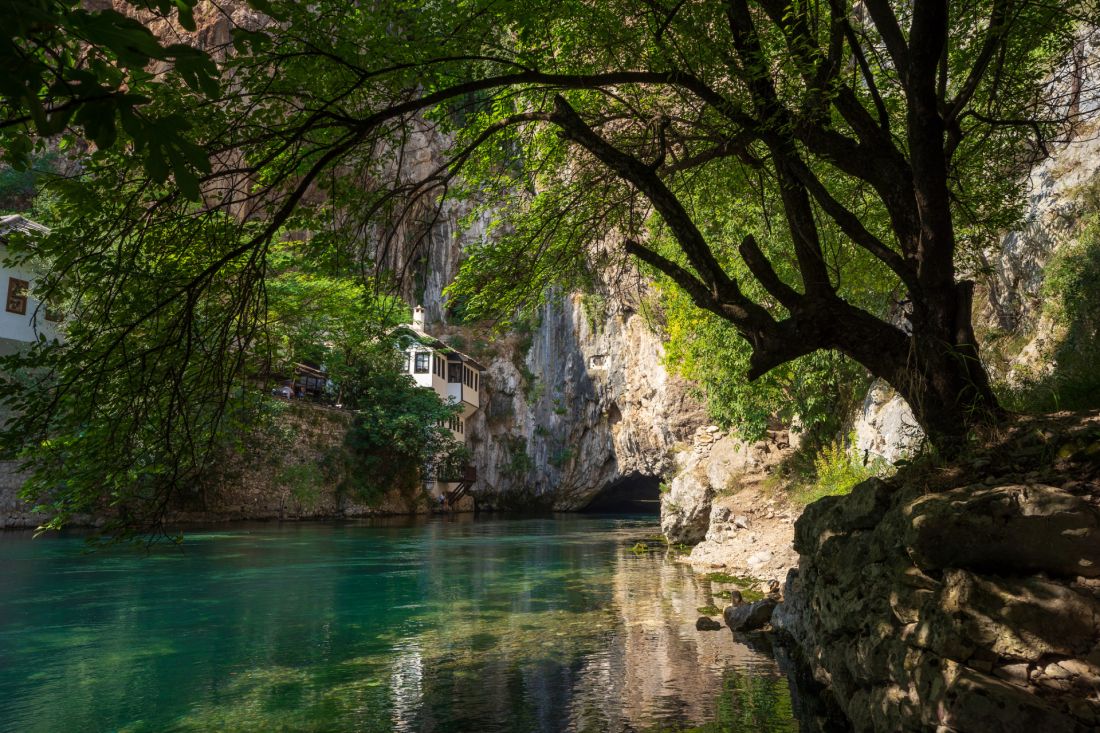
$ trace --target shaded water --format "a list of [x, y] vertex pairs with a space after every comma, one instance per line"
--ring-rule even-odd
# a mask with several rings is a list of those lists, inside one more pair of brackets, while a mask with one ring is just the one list
[[634, 541], [658, 531], [650, 521], [573, 515], [565, 518], [431, 521], [417, 524], [291, 524], [236, 527], [189, 533], [182, 548], [114, 549], [85, 553], [79, 536], [32, 539], [28, 533], [0, 532], [0, 731], [206, 730], [233, 731], [585, 731], [797, 731], [786, 681], [770, 655], [735, 641], [729, 632], [696, 632], [696, 608], [711, 604], [709, 584], [663, 556], [628, 552]]

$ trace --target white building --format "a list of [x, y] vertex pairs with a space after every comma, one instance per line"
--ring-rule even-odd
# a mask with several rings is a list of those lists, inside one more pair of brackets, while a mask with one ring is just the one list
[[[396, 333], [401, 338], [404, 354], [404, 368], [419, 386], [432, 389], [445, 401], [463, 406], [461, 413], [453, 419], [449, 426], [456, 440], [465, 444], [467, 421], [480, 407], [479, 393], [484, 367], [473, 358], [450, 347], [424, 330], [424, 309], [418, 305], [414, 310], [413, 323], [398, 327]], [[428, 481], [429, 491], [436, 496], [442, 496], [453, 502], [468, 490], [476, 477], [473, 466], [468, 466], [463, 475], [452, 481]]]
[[48, 228], [18, 215], [0, 216], [0, 295], [4, 300], [5, 307], [0, 313], [0, 356], [14, 353], [30, 342], [38, 341], [40, 334], [51, 340], [59, 335], [56, 324], [61, 320], [61, 315], [46, 307], [34, 294], [35, 271], [25, 265], [10, 266], [6, 263], [9, 257], [8, 243], [12, 235], [40, 236], [48, 233]]

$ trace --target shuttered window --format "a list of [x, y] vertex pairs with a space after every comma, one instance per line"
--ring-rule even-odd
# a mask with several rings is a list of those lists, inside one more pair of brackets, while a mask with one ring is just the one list
[[8, 286], [6, 306], [6, 311], [12, 313], [22, 315], [26, 315], [29, 286], [29, 281], [18, 279], [13, 277], [8, 280]]

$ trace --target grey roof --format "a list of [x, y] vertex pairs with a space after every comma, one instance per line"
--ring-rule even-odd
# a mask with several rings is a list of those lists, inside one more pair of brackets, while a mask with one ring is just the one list
[[50, 230], [45, 226], [17, 214], [0, 216], [0, 242], [6, 241], [8, 233], [17, 232], [32, 235], [43, 235], [48, 234]]
[[479, 372], [483, 372], [487, 369], [473, 358], [457, 350], [412, 324], [402, 324], [394, 329], [395, 333], [403, 331], [407, 332], [414, 336], [422, 345], [430, 347], [446, 354], [450, 357], [456, 356]]

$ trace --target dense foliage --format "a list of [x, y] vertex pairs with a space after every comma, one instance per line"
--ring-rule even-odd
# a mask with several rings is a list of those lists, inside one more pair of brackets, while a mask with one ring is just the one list
[[[195, 31], [194, 9], [200, 0], [127, 0], [131, 15], [112, 8], [86, 9], [80, 0], [2, 0], [0, 14], [5, 20], [0, 36], [0, 148], [3, 162], [21, 172], [32, 164], [34, 149], [44, 147], [51, 137], [67, 131], [80, 131], [79, 145], [91, 144], [103, 150], [125, 137], [130, 152], [154, 181], [163, 183], [170, 174], [191, 199], [198, 199], [198, 178], [212, 169], [206, 154], [187, 133], [193, 128], [185, 111], [160, 106], [157, 101], [181, 88], [213, 98], [221, 92], [219, 71], [208, 51], [185, 43], [168, 43], [147, 27], [171, 18], [184, 30]], [[75, 140], [66, 137], [63, 146]]]
[[393, 349], [385, 346], [359, 367], [359, 372], [347, 382], [349, 388], [346, 397], [356, 411], [354, 424], [347, 441], [353, 466], [349, 474], [355, 478], [359, 495], [368, 498], [377, 497], [386, 490], [416, 491], [425, 477], [449, 479], [462, 475], [460, 469], [468, 463], [469, 455], [465, 446], [456, 442], [447, 426], [450, 419], [461, 411], [461, 405], [444, 404], [434, 391], [416, 387], [409, 376], [401, 370]]
[[[36, 368], [7, 400], [26, 415], [26, 432], [7, 431], [8, 446], [52, 470], [58, 511], [93, 498], [93, 470], [64, 471], [82, 454], [108, 456], [102, 497], [143, 482], [179, 484], [178, 465], [200, 465], [232, 412], [232, 396], [253, 355], [266, 352], [268, 363], [313, 349], [291, 335], [268, 341], [269, 316], [315, 333], [343, 328], [302, 311], [311, 291], [332, 290], [333, 307], [404, 284], [429, 245], [446, 194], [484, 202], [494, 225], [451, 291], [467, 317], [507, 317], [540, 300], [550, 285], [631, 288], [638, 266], [663, 282], [673, 330], [684, 331], [686, 302], [729, 325], [672, 344], [716, 390], [734, 420], [757, 426], [770, 394], [800, 393], [813, 421], [812, 385], [840, 384], [853, 367], [820, 352], [840, 352], [899, 389], [937, 441], [955, 438], [998, 410], [971, 330], [967, 253], [1017, 213], [1019, 174], [1078, 109], [1057, 96], [1075, 81], [1056, 78], [1081, 24], [1095, 24], [1095, 7], [1084, 0], [943, 2], [738, 0], [666, 3], [632, 0], [350, 4], [345, 0], [251, 2], [268, 15], [240, 28], [229, 5], [211, 11], [230, 30], [228, 48], [198, 50], [162, 40], [192, 27], [192, 0], [130, 0], [131, 8], [178, 23], [159, 38], [114, 10], [86, 10], [74, 0], [36, 0], [19, 8], [0, 40], [2, 136], [10, 162], [21, 167], [48, 136], [80, 162], [69, 180], [56, 184], [56, 229], [37, 253], [54, 268], [41, 293], [74, 314], [64, 346], [41, 346], [23, 365]], [[761, 377], [782, 368], [760, 387], [739, 388], [696, 356]], [[361, 337], [336, 347], [357, 368]], [[281, 246], [290, 231], [311, 233], [297, 252]], [[349, 290], [322, 279], [359, 277]], [[268, 298], [282, 289], [288, 299], [272, 311]], [[430, 143], [446, 154], [423, 155]]]
[[[95, 178], [54, 184], [60, 203], [48, 237], [11, 241], [12, 256], [45, 273], [39, 289], [69, 315], [63, 326], [65, 340], [42, 340], [25, 351], [2, 359], [4, 406], [19, 415], [2, 433], [4, 453], [23, 460], [31, 472], [22, 492], [52, 517], [50, 526], [59, 527], [74, 514], [111, 510], [113, 533], [156, 530], [166, 510], [200, 491], [202, 477], [232, 451], [246, 451], [250, 439], [271, 428], [274, 417], [269, 388], [294, 373], [294, 364], [303, 360], [325, 368], [334, 387], [330, 399], [358, 411], [349, 443], [362, 454], [351, 456], [359, 494], [374, 496], [389, 488], [408, 488], [410, 477], [456, 453], [458, 447], [444, 425], [454, 412], [431, 391], [419, 390], [401, 369], [389, 330], [409, 318], [408, 309], [392, 297], [378, 295], [326, 236], [277, 242], [261, 266], [248, 256], [229, 258], [216, 248], [222, 229], [233, 224], [222, 214], [185, 219], [189, 225], [144, 231], [137, 258], [123, 262], [126, 207], [90, 206], [87, 198], [114, 201]], [[193, 293], [188, 300], [165, 296], [176, 288]]]

